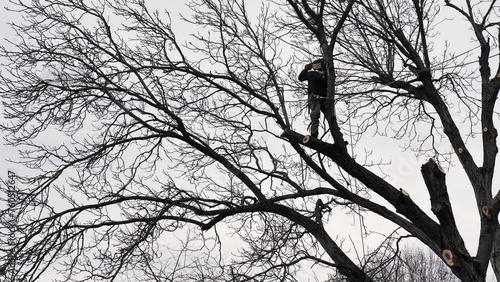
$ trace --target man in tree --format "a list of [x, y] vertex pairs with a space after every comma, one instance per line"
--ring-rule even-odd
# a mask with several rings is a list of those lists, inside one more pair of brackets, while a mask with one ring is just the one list
[[[9, 147], [21, 151], [11, 161], [27, 174], [19, 178], [18, 196], [13, 207], [4, 202], [0, 212], [0, 270], [10, 275], [8, 281], [193, 281], [325, 281], [327, 274], [353, 282], [404, 281], [386, 260], [397, 257], [400, 245], [411, 238], [431, 249], [462, 282], [485, 282], [490, 265], [500, 281], [500, 195], [496, 175], [498, 171], [498, 109], [495, 104], [500, 92], [500, 76], [491, 69], [498, 60], [492, 52], [497, 45], [498, 1], [443, 1], [370, 0], [326, 1], [185, 0], [172, 5], [163, 1], [4, 0], [17, 21], [9, 26], [16, 36], [0, 47], [1, 133]], [[328, 140], [309, 139], [290, 128], [302, 121], [296, 104], [285, 101], [282, 93], [299, 94], [289, 73], [297, 58], [308, 57], [314, 49], [326, 65], [328, 96], [310, 79], [315, 65], [304, 71], [309, 87], [311, 111], [319, 113], [324, 102], [329, 134]], [[341, 226], [359, 212], [360, 236], [371, 243], [385, 241], [372, 251], [350, 239], [358, 229]], [[417, 164], [404, 165], [411, 151], [430, 160], [420, 167], [423, 181], [410, 181], [407, 172], [418, 171]], [[468, 25], [458, 38], [443, 38], [449, 28], [444, 19], [456, 16]], [[9, 242], [9, 214], [15, 209], [19, 230], [15, 244]], [[341, 130], [346, 128], [363, 150], [347, 150]], [[350, 103], [332, 110], [335, 89]], [[469, 178], [448, 180], [441, 166]], [[7, 181], [0, 181], [0, 199], [9, 193]], [[321, 203], [331, 203], [332, 214], [321, 214]], [[474, 228], [459, 228], [463, 215]], [[399, 153], [386, 145], [394, 143], [407, 151]], [[394, 161], [405, 173], [387, 166]], [[460, 195], [471, 199], [456, 202]], [[343, 125], [338, 120], [354, 121]]]
[[306, 81], [307, 79], [308, 85], [308, 106], [310, 113], [310, 132], [312, 137], [317, 138], [319, 125], [320, 111], [325, 111], [325, 105], [324, 100], [327, 95], [327, 81], [325, 75], [325, 69], [323, 59], [319, 59], [306, 65], [299, 75], [298, 77], [299, 81]]

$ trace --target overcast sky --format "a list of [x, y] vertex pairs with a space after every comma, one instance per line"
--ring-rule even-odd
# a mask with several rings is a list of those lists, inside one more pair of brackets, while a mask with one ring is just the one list
[[[433, 216], [430, 210], [429, 197], [420, 174], [420, 165], [427, 161], [424, 159], [416, 159], [413, 153], [409, 152], [402, 152], [398, 149], [398, 143], [394, 141], [385, 141], [384, 145], [379, 147], [374, 152], [375, 156], [386, 160], [393, 159], [393, 165], [388, 169], [393, 175], [393, 183], [397, 183], [397, 187], [403, 188], [409, 192], [411, 197], [430, 215]], [[469, 248], [470, 253], [475, 253], [479, 234], [479, 222], [472, 191], [470, 186], [461, 167], [457, 166], [451, 168], [448, 172], [448, 185], [449, 191], [457, 221], [458, 226], [464, 237], [466, 244]], [[460, 23], [464, 22], [455, 16], [449, 15], [448, 19], [457, 18], [455, 21], [449, 21], [444, 24], [450, 27], [441, 35], [455, 41], [465, 50], [475, 45], [467, 39], [463, 37], [463, 29], [457, 27], [457, 19]], [[337, 219], [328, 226], [332, 233], [341, 233], [339, 230], [355, 232], [359, 229], [356, 218], [348, 217], [338, 217], [334, 216]], [[17, 16], [0, 9], [0, 44], [4, 45], [4, 38], [12, 37], [12, 32], [6, 24], [7, 21], [14, 20], [18, 20]], [[7, 175], [7, 168], [16, 166], [6, 163], [6, 158], [16, 158], [13, 148], [8, 148], [2, 144], [0, 146], [0, 174], [4, 179]], [[472, 147], [476, 152], [480, 151], [479, 140], [469, 140], [470, 144], [476, 144]], [[361, 143], [357, 150], [363, 150], [362, 145], [368, 145], [370, 138], [365, 138], [365, 143]], [[375, 217], [369, 216], [368, 220], [376, 220]], [[173, 1], [165, 1], [170, 5]], [[21, 173], [20, 168], [15, 168]], [[379, 229], [384, 229], [377, 224]], [[182, 1], [174, 1], [178, 4]], [[376, 247], [374, 242], [372, 247]], [[477, 57], [471, 57], [472, 60]], [[498, 180], [494, 183], [498, 184]], [[359, 242], [359, 239], [354, 239]], [[476, 159], [477, 162], [481, 161]]]

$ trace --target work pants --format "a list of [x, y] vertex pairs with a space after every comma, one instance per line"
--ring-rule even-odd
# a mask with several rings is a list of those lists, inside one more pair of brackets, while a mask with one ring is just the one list
[[310, 95], [308, 104], [310, 112], [310, 132], [311, 136], [316, 137], [318, 136], [319, 130], [319, 125], [320, 113], [325, 111], [325, 99], [321, 97], [319, 97], [315, 95]]

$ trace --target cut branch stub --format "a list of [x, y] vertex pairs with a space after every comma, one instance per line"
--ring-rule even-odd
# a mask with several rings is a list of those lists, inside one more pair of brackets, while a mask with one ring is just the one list
[[481, 207], [482, 214], [488, 219], [491, 218], [491, 214], [489, 206], [485, 206], [487, 205]]
[[[453, 246], [454, 250], [459, 254], [467, 254], [467, 251], [460, 233], [457, 228], [446, 185], [446, 175], [441, 170], [434, 160], [431, 159], [421, 167], [422, 175], [430, 196], [431, 204], [431, 209], [438, 219], [440, 223], [440, 240], [439, 244], [444, 247]], [[449, 267], [455, 266], [454, 254], [448, 249], [442, 248], [442, 257]]]
[[403, 189], [401, 188], [400, 187], [400, 191], [404, 196], [409, 197], [409, 193]]
[[448, 266], [453, 267], [455, 265], [453, 253], [449, 250], [448, 249], [444, 249], [442, 252], [442, 257]]
[[306, 135], [305, 137], [304, 135], [303, 141], [302, 139], [303, 144], [307, 144], [310, 140], [312, 138], [308, 135]]
[[443, 224], [451, 230], [456, 231], [455, 221], [454, 219], [448, 194], [446, 184], [445, 174], [439, 166], [434, 160], [430, 159], [428, 162], [421, 167], [421, 170], [424, 181], [429, 192], [431, 203], [431, 209], [438, 218], [441, 224]]
[[445, 170], [443, 168], [440, 164], [439, 162], [436, 163], [438, 170], [439, 168], [439, 171], [443, 173], [444, 174], [445, 174]]

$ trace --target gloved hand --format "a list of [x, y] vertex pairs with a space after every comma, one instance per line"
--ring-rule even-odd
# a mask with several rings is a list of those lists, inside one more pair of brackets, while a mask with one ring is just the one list
[[308, 70], [312, 69], [312, 64], [308, 64], [304, 66], [305, 71], [306, 70]]

